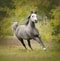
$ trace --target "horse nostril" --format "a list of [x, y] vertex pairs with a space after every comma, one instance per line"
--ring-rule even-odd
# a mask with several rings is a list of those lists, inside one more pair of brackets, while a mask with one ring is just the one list
[[34, 21], [37, 23], [37, 20]]

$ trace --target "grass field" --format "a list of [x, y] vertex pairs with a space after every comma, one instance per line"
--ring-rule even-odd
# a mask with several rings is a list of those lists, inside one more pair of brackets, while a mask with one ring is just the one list
[[[32, 42], [32, 47], [33, 47], [33, 50], [30, 50], [29, 47], [27, 46], [28, 50], [24, 49], [24, 47], [19, 43], [18, 45], [15, 46], [15, 45], [14, 46], [4, 45], [3, 46], [2, 45], [0, 46], [0, 61], [60, 61], [60, 43], [58, 41], [55, 42], [55, 41], [50, 41], [48, 42], [48, 41], [45, 41], [46, 46], [48, 46], [46, 51], [44, 51], [40, 48], [41, 46], [37, 43], [36, 42]], [[20, 44], [20, 45], [19, 44]]]

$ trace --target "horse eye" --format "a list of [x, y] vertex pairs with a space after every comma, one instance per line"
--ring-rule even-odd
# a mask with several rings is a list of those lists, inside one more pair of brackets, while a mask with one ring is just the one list
[[32, 17], [34, 17], [33, 15]]

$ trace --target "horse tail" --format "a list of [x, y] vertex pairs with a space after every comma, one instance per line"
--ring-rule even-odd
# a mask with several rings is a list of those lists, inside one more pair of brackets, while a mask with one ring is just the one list
[[12, 30], [15, 32], [18, 26], [18, 22], [14, 22], [12, 26]]

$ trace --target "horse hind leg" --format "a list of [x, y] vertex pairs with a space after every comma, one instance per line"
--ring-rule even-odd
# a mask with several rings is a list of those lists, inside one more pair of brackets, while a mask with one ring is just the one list
[[30, 41], [31, 40], [27, 40], [28, 44], [28, 46], [32, 49]]
[[19, 40], [25, 48], [26, 49], [27, 49], [22, 38], [18, 38]]

